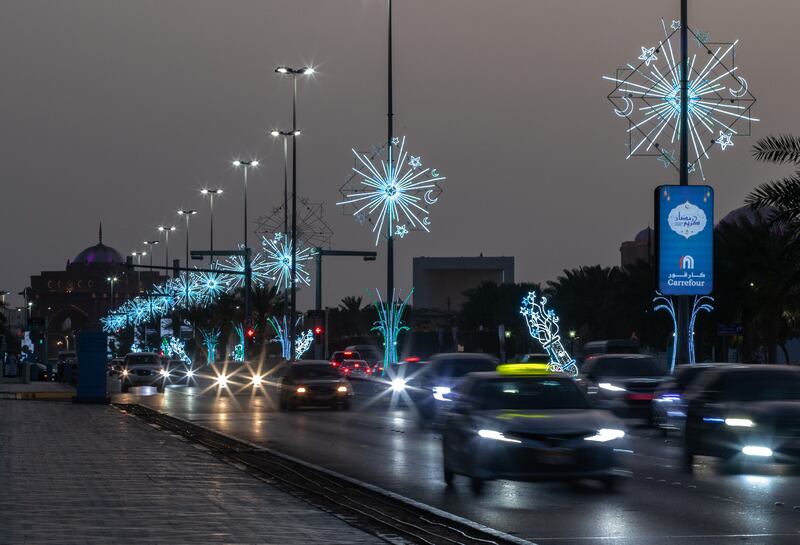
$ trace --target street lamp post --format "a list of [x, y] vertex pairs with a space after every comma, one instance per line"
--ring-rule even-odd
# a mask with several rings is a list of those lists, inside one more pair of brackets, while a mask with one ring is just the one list
[[[248, 209], [247, 202], [247, 177], [249, 168], [256, 168], [259, 164], [259, 160], [244, 160], [238, 159], [233, 161], [233, 165], [237, 168], [241, 167], [243, 171], [244, 190], [243, 231], [243, 245], [244, 249], [248, 249], [248, 230], [247, 213]], [[251, 294], [250, 275], [245, 275], [244, 288], [244, 310], [245, 320], [250, 327], [249, 321], [251, 312]], [[249, 254], [244, 255], [246, 269], [250, 266], [250, 259]]]
[[188, 270], [184, 270], [185, 280], [186, 300], [188, 306], [189, 294], [189, 271], [188, 273], [189, 263], [189, 221], [191, 216], [197, 214], [199, 211], [192, 209], [179, 209], [177, 211], [178, 215], [183, 216], [185, 220], [186, 233], [185, 238], [185, 263], [184, 267]]
[[116, 276], [110, 276], [106, 278], [110, 285], [110, 293], [109, 312], [112, 312], [114, 309], [114, 286], [118, 279]]
[[[150, 241], [143, 241], [143, 244], [150, 247], [159, 244], [159, 240], [154, 240]], [[150, 248], [152, 249], [149, 251], [150, 257], [150, 265], [152, 268], [153, 264], [153, 259], [154, 249]], [[147, 253], [149, 252], [145, 252], [145, 254]]]
[[165, 235], [165, 267], [168, 272], [169, 264], [169, 233], [176, 230], [176, 226], [168, 226], [170, 227], [163, 226], [159, 226], [157, 230]]
[[[213, 205], [215, 196], [223, 193], [223, 190], [221, 188], [217, 188], [211, 189], [205, 188], [201, 190], [201, 194], [209, 197], [210, 199], [210, 251], [213, 252], [214, 229], [213, 214], [214, 209]], [[209, 256], [210, 264], [212, 264], [214, 260], [213, 254]]]
[[290, 344], [290, 361], [295, 361], [295, 345], [294, 340], [295, 334], [294, 319], [296, 311], [296, 260], [297, 242], [296, 238], [297, 228], [296, 202], [297, 198], [297, 179], [296, 175], [297, 153], [297, 110], [296, 106], [297, 98], [297, 75], [311, 75], [315, 70], [311, 67], [295, 68], [280, 66], [275, 69], [276, 74], [291, 75], [293, 79], [292, 126], [292, 224], [291, 235], [292, 251], [291, 274], [291, 301], [290, 318], [288, 324]]

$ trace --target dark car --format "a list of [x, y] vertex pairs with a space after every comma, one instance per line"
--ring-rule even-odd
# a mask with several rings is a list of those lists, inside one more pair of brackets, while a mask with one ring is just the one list
[[359, 360], [362, 359], [360, 354], [357, 352], [347, 350], [349, 351], [337, 351], [332, 354], [330, 361], [334, 367], [339, 367], [342, 363], [344, 361], [348, 359], [355, 359]]
[[360, 359], [366, 360], [369, 364], [375, 374], [381, 374], [383, 370], [383, 355], [376, 347], [369, 345], [352, 345], [345, 348], [344, 352], [356, 352], [360, 355]]
[[423, 425], [436, 423], [443, 407], [451, 403], [450, 393], [464, 378], [468, 373], [477, 372], [495, 371], [498, 361], [494, 356], [480, 353], [459, 353], [438, 354], [432, 357], [419, 376], [419, 387], [408, 391], [417, 408], [419, 423]]
[[672, 376], [660, 385], [655, 392], [652, 408], [652, 420], [654, 425], [665, 433], [672, 431], [683, 431], [686, 417], [686, 402], [684, 394], [689, 385], [704, 372], [730, 364], [720, 363], [700, 363], [698, 364], [687, 364], [677, 366]]
[[307, 360], [291, 364], [281, 382], [279, 405], [281, 410], [293, 410], [302, 406], [326, 406], [348, 410], [353, 393], [350, 383], [330, 362], [323, 360]]
[[472, 373], [456, 388], [453, 405], [449, 409], [443, 434], [444, 479], [450, 485], [455, 474], [469, 476], [474, 493], [479, 493], [487, 480], [502, 479], [519, 481], [597, 479], [613, 489], [620, 473], [618, 455], [622, 448], [625, 434], [621, 421], [606, 411], [594, 409], [572, 378], [561, 374], [520, 375], [497, 372]]
[[663, 365], [655, 357], [639, 354], [606, 354], [587, 357], [582, 367], [577, 380], [595, 406], [613, 411], [618, 416], [650, 419], [652, 414], [652, 401], [658, 386], [668, 378]]
[[737, 365], [706, 371], [685, 392], [688, 407], [685, 430], [684, 462], [686, 469], [691, 470], [695, 455], [716, 456], [730, 461], [761, 460], [783, 463], [800, 464], [800, 368], [774, 365]]

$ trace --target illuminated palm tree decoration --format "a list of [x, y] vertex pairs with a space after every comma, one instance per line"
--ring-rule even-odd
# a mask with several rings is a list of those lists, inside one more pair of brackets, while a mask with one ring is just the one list
[[218, 340], [221, 333], [220, 329], [217, 327], [204, 329], [200, 330], [208, 354], [207, 359], [207, 363], [210, 365], [215, 362], [217, 345], [218, 345]]
[[383, 374], [387, 373], [389, 365], [397, 361], [397, 341], [400, 333], [410, 329], [402, 322], [402, 316], [408, 301], [413, 293], [413, 289], [403, 301], [396, 300], [393, 292], [391, 299], [384, 302], [381, 298], [379, 290], [376, 290], [378, 300], [375, 304], [379, 318], [372, 329], [374, 331], [378, 331], [382, 336], [384, 340], [384, 359]]
[[690, 364], [696, 364], [696, 359], [694, 338], [695, 332], [695, 323], [697, 315], [702, 311], [710, 313], [714, 310], [714, 298], [709, 296], [699, 296], [695, 295], [694, 299], [690, 321], [689, 330], [689, 350]]
[[[287, 325], [287, 317], [283, 316], [280, 322], [273, 317], [269, 317], [266, 321], [271, 325], [277, 336], [273, 341], [280, 343], [283, 358], [287, 360], [290, 358], [289, 331]], [[299, 358], [309, 349], [314, 339], [313, 333], [310, 329], [297, 335], [295, 341], [295, 355]]]
[[673, 325], [673, 333], [672, 337], [673, 341], [672, 353], [670, 369], [670, 374], [674, 369], [677, 355], [678, 341], [678, 326], [676, 310], [673, 300], [656, 291], [657, 296], [653, 299], [654, 307], [654, 311], [662, 310], [667, 312], [671, 317]]

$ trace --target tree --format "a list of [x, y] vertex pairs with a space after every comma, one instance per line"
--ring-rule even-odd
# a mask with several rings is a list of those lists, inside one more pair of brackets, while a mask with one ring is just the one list
[[773, 219], [780, 223], [800, 222], [800, 138], [787, 134], [778, 136], [768, 136], [760, 140], [754, 145], [753, 152], [754, 158], [759, 161], [780, 164], [792, 163], [798, 170], [791, 176], [761, 184], [746, 197], [745, 203], [756, 209], [771, 208], [774, 214]]

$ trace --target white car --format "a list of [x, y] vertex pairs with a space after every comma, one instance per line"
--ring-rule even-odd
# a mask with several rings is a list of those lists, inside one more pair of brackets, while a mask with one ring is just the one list
[[126, 355], [121, 373], [121, 390], [123, 393], [128, 392], [130, 387], [143, 386], [149, 386], [156, 387], [158, 392], [162, 393], [165, 388], [167, 374], [166, 361], [163, 357], [156, 353], [148, 352], [140, 352], [138, 353], [130, 353]]

